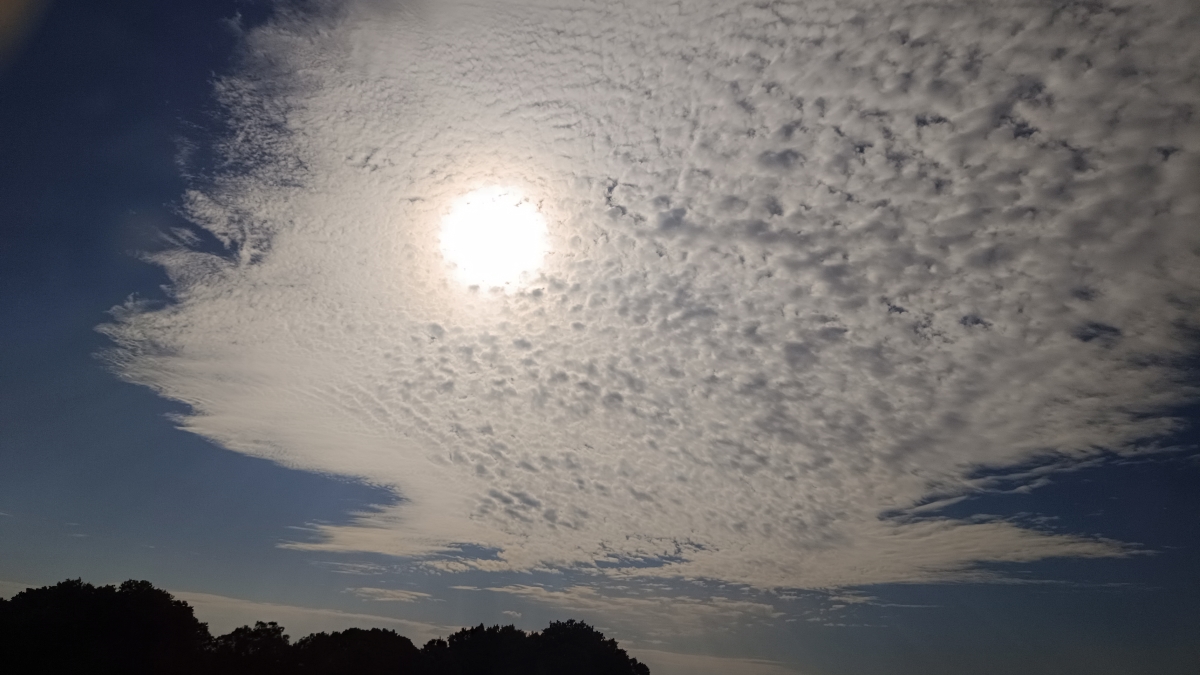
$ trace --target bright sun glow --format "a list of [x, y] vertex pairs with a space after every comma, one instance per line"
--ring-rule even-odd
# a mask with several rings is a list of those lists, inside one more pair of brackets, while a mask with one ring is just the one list
[[493, 187], [476, 190], [461, 198], [443, 220], [440, 246], [443, 257], [454, 269], [455, 275], [461, 282], [486, 288], [502, 287], [509, 291], [524, 277], [533, 273], [541, 266], [546, 250], [546, 222], [534, 204], [524, 199], [520, 193], [510, 188]]

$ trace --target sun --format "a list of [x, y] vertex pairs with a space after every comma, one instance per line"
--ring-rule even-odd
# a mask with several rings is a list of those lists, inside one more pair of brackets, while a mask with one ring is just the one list
[[547, 223], [537, 207], [512, 188], [490, 187], [476, 190], [460, 198], [442, 221], [440, 250], [456, 278], [466, 285], [489, 289], [498, 287], [510, 291], [532, 276], [541, 266], [546, 253]]

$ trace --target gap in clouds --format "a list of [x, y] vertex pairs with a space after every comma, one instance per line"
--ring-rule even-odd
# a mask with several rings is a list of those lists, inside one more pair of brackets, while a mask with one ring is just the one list
[[[351, 526], [323, 526], [297, 549], [383, 552], [440, 572], [581, 571], [628, 579], [707, 579], [760, 588], [816, 588], [977, 578], [979, 567], [1061, 558], [1126, 557], [1137, 551], [1125, 540], [1046, 530], [1012, 518], [981, 518], [972, 499], [921, 512], [931, 499], [970, 496], [989, 488], [985, 475], [1053, 461], [1056, 471], [1147, 453], [1139, 442], [1180, 428], [1174, 408], [1195, 397], [1178, 370], [1195, 347], [1188, 332], [1199, 296], [1195, 219], [1200, 145], [1186, 118], [1197, 49], [1186, 37], [1196, 12], [1172, 3], [1079, 7], [774, 4], [713, 3], [642, 10], [577, 4], [446, 9], [449, 15], [383, 12], [377, 3], [333, 5], [328, 17], [289, 12], [247, 35], [246, 62], [216, 87], [233, 131], [213, 143], [221, 164], [185, 197], [183, 209], [227, 252], [217, 256], [189, 234], [153, 256], [172, 276], [173, 305], [128, 305], [105, 330], [116, 341], [112, 363], [123, 376], [191, 406], [180, 426], [239, 452], [395, 488], [403, 500], [359, 516]], [[552, 223], [550, 255], [538, 282], [511, 297], [461, 291], [448, 283], [436, 251], [437, 224], [455, 197], [489, 183], [516, 184]], [[553, 604], [567, 597], [521, 587], [525, 596]]]

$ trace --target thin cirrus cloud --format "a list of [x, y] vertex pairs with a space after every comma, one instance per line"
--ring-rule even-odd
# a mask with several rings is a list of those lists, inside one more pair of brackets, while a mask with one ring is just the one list
[[361, 587], [349, 589], [355, 595], [365, 600], [399, 602], [409, 603], [422, 601], [430, 599], [431, 595], [426, 593], [396, 589], [389, 589], [369, 587]]
[[[1035, 3], [693, 3], [627, 6], [563, 0], [534, 7], [331, 3], [315, 13], [286, 13], [246, 35], [243, 65], [216, 85], [232, 131], [213, 144], [222, 164], [185, 196], [184, 209], [225, 248], [213, 254], [188, 233], [152, 257], [171, 274], [172, 303], [129, 302], [106, 327], [120, 374], [190, 406], [180, 425], [235, 451], [396, 487], [403, 499], [292, 547], [394, 554], [442, 571], [591, 570], [615, 577], [701, 577], [770, 589], [979, 577], [979, 562], [1128, 555], [1125, 543], [1024, 527], [1004, 519], [939, 517], [935, 506], [980, 490], [1017, 487], [1108, 453], [1143, 453], [1180, 422], [1164, 412], [1192, 397], [1177, 375], [1199, 301], [1200, 138], [1194, 123], [1197, 13], [1187, 2], [1052, 6]], [[541, 269], [517, 293], [462, 288], [439, 255], [438, 223], [461, 195], [492, 186], [516, 189], [547, 218], [547, 252]]]
[[607, 589], [578, 585], [557, 590], [535, 585], [509, 585], [474, 590], [508, 596], [533, 602], [540, 606], [564, 610], [587, 621], [603, 621], [618, 617], [621, 623], [642, 641], [648, 643], [680, 636], [710, 635], [733, 624], [741, 623], [745, 625], [766, 624], [785, 615], [772, 605], [751, 600], [714, 596], [701, 599], [674, 593], [636, 596], [622, 595]]
[[718, 675], [734, 672], [746, 675], [801, 675], [803, 674], [783, 664], [762, 660], [721, 658], [717, 657], [688, 655], [655, 650], [641, 649], [636, 652], [635, 656], [652, 667], [652, 672], [667, 675]]
[[186, 602], [194, 608], [198, 618], [207, 623], [214, 634], [222, 634], [268, 617], [286, 627], [292, 638], [299, 638], [313, 633], [343, 630], [348, 628], [370, 626], [400, 631], [421, 643], [430, 639], [450, 634], [457, 629], [447, 626], [374, 615], [251, 601], [212, 594], [182, 591], [174, 591], [173, 596]]

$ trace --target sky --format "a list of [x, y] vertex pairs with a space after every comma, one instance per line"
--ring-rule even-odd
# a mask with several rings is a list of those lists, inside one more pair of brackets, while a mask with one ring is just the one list
[[537, 629], [565, 617], [591, 622], [660, 674], [1196, 673], [1200, 627], [1200, 372], [1200, 9], [1185, 0], [1106, 2], [685, 2], [268, 0], [9, 2], [0, 44], [0, 487], [0, 596], [71, 577], [102, 584], [143, 577], [192, 604], [216, 632], [260, 619], [280, 621], [295, 636], [358, 625], [392, 628], [420, 642], [479, 622]]

